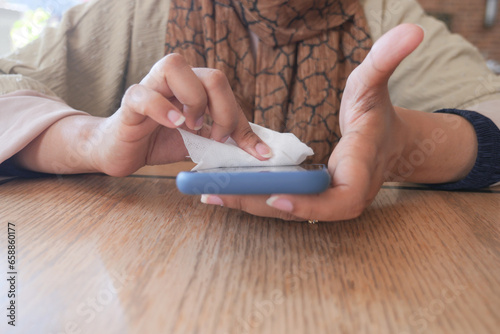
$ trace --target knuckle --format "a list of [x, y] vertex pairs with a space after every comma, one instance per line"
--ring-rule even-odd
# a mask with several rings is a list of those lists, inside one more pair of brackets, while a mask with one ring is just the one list
[[248, 127], [250, 126], [246, 127], [240, 131], [237, 137], [238, 142], [242, 145], [253, 147], [256, 142], [258, 141], [257, 137], [250, 127]]
[[238, 210], [238, 211], [242, 211], [249, 212], [249, 210], [242, 199], [243, 198], [237, 197], [232, 203], [231, 208]]
[[298, 218], [298, 217], [286, 212], [278, 211], [277, 216], [277, 218], [286, 221], [293, 221], [302, 220]]
[[221, 196], [223, 200], [224, 206], [229, 208], [234, 209], [241, 211], [245, 211], [243, 209], [243, 205], [240, 197], [238, 196]]
[[307, 207], [303, 207], [300, 211], [302, 212], [297, 212], [297, 214], [305, 219], [311, 219], [311, 220], [315, 219], [319, 219], [318, 214], [318, 212], [311, 206], [305, 206]]
[[217, 89], [229, 85], [228, 80], [226, 76], [222, 71], [215, 69], [211, 69], [206, 79], [206, 88], [210, 90]]
[[166, 70], [171, 67], [183, 67], [187, 65], [187, 62], [183, 56], [177, 53], [173, 53], [167, 55], [160, 60], [157, 64], [161, 69]]
[[347, 211], [346, 218], [349, 219], [354, 219], [359, 217], [364, 211], [366, 207], [367, 206], [366, 201], [357, 199], [358, 200], [353, 200]]
[[201, 94], [192, 94], [192, 95], [189, 102], [189, 106], [199, 109], [200, 114], [201, 113], [205, 111], [204, 108], [206, 107], [207, 103], [207, 98], [206, 94], [199, 93]]
[[136, 104], [134, 101], [141, 98], [143, 94], [142, 87], [141, 88], [139, 84], [134, 84], [127, 89], [122, 99], [122, 105], [125, 105], [132, 106]]

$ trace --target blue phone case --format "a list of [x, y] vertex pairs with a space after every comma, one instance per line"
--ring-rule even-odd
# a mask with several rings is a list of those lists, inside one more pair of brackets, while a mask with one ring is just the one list
[[184, 172], [179, 173], [176, 179], [177, 188], [183, 193], [193, 195], [206, 194], [311, 194], [323, 192], [329, 187], [330, 181], [330, 176], [325, 165], [305, 165], [303, 166], [288, 166], [265, 168], [254, 167], [246, 168], [219, 168], [206, 171]]

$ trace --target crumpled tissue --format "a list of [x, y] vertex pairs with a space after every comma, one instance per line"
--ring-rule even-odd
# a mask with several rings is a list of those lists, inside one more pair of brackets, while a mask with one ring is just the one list
[[224, 144], [213, 140], [196, 135], [182, 129], [178, 129], [181, 134], [192, 161], [198, 164], [192, 170], [197, 170], [222, 167], [274, 166], [291, 165], [298, 165], [304, 161], [307, 157], [314, 154], [313, 150], [301, 141], [292, 133], [280, 133], [252, 123], [250, 123], [252, 130], [272, 149], [273, 155], [270, 159], [262, 162], [238, 147], [234, 141], [230, 137]]

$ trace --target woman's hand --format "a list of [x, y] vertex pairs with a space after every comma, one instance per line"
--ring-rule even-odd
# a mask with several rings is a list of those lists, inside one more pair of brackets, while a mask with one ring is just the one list
[[[144, 165], [162, 164], [184, 160], [188, 154], [180, 134], [176, 129], [180, 127], [218, 141], [225, 141], [230, 135], [242, 149], [260, 160], [270, 158], [272, 154], [269, 148], [251, 129], [248, 122], [236, 101], [228, 81], [224, 74], [217, 70], [202, 68], [191, 68], [182, 56], [172, 53], [157, 62], [146, 77], [140, 83], [129, 88], [123, 98], [121, 106], [115, 114], [108, 118], [100, 118], [87, 115], [68, 116], [56, 122], [32, 142], [16, 156], [19, 165], [30, 170], [59, 174], [101, 172], [114, 176], [123, 176], [131, 174]], [[210, 128], [203, 123], [205, 114], [209, 114], [214, 121]]]
[[[120, 109], [108, 121], [107, 127], [112, 130], [105, 146], [101, 148], [98, 160], [99, 169], [107, 174], [117, 176], [128, 175], [144, 165], [163, 164], [183, 160], [188, 155], [179, 132], [175, 129], [179, 127], [219, 141], [225, 141], [230, 135], [242, 149], [260, 160], [268, 159], [271, 155], [270, 149], [252, 131], [241, 109], [237, 103], [225, 75], [221, 71], [205, 68], [191, 68], [181, 55], [171, 53], [158, 62], [140, 84], [130, 87], [125, 94]], [[213, 120], [211, 128], [204, 126], [204, 114], [209, 114]]]
[[408, 127], [399, 116], [391, 102], [388, 90], [388, 80], [400, 62], [412, 52], [423, 40], [423, 30], [417, 26], [406, 24], [397, 27], [386, 34], [375, 44], [365, 60], [349, 77], [343, 97], [340, 113], [340, 121], [342, 138], [329, 159], [328, 168], [332, 178], [331, 188], [319, 195], [276, 195], [269, 198], [265, 196], [225, 196], [203, 195], [202, 201], [209, 204], [217, 204], [239, 209], [258, 215], [282, 218], [288, 220], [310, 220], [332, 221], [356, 218], [371, 203], [389, 173], [405, 150], [407, 145]]

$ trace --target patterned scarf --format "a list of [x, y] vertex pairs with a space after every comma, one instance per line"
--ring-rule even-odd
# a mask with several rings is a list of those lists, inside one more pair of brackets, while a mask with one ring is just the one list
[[[326, 163], [340, 136], [338, 116], [342, 94], [349, 74], [362, 62], [372, 45], [362, 7], [357, 0], [172, 0], [167, 29], [165, 54], [176, 52], [182, 54], [193, 67], [206, 67], [218, 69], [225, 73], [238, 101], [248, 119], [256, 123], [280, 132], [291, 132], [315, 150], [314, 158], [308, 162]], [[252, 53], [252, 46], [248, 29], [256, 34], [260, 41], [255, 58]]]

